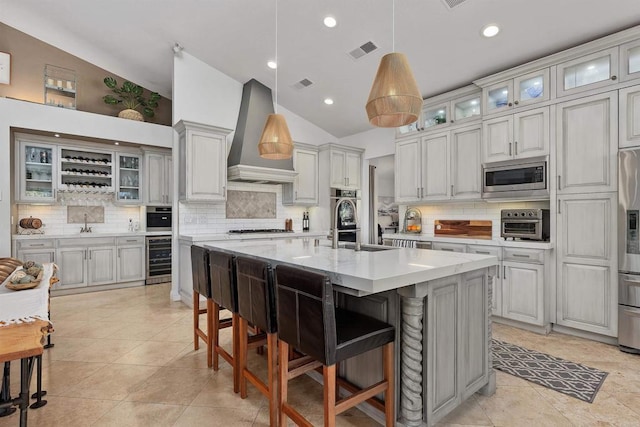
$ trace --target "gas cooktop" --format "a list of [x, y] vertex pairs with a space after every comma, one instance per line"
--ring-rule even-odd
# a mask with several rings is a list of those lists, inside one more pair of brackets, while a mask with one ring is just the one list
[[243, 229], [241, 230], [229, 230], [228, 233], [240, 234], [249, 233], [283, 233], [294, 232], [283, 229]]

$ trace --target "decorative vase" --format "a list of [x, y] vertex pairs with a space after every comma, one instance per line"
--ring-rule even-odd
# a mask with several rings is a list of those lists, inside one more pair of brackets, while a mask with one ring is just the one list
[[135, 110], [131, 109], [126, 109], [121, 111], [118, 115], [118, 117], [126, 119], [140, 121], [144, 121], [144, 119], [143, 115], [139, 112]]

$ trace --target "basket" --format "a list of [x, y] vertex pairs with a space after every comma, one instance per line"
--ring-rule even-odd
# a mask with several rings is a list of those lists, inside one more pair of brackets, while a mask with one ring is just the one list
[[[21, 283], [23, 284], [17, 283], [18, 284], [11, 283], [11, 281], [13, 274], [9, 278], [5, 284], [6, 288], [12, 290], [16, 291], [30, 289], [37, 287], [40, 283], [42, 279], [43, 273], [44, 270], [41, 270], [36, 279], [37, 280], [27, 283]], [[20, 269], [15, 271], [21, 271]]]

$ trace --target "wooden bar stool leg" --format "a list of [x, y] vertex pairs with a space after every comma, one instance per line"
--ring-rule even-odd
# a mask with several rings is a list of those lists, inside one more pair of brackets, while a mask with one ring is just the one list
[[241, 373], [238, 367], [239, 344], [239, 322], [240, 316], [236, 313], [232, 313], [232, 363], [234, 382], [234, 392], [238, 394], [240, 387], [240, 377]]
[[199, 328], [199, 295], [194, 289], [193, 294], [193, 313], [194, 335], [194, 350], [199, 350], [199, 337], [197, 331]]
[[238, 355], [233, 356], [238, 359], [238, 368], [240, 379], [240, 395], [242, 399], [247, 398], [247, 380], [245, 376], [245, 370], [247, 365], [248, 347], [248, 324], [245, 318], [239, 317], [239, 348]]
[[285, 342], [281, 340], [278, 340], [278, 353], [279, 357], [278, 374], [278, 413], [279, 427], [287, 427], [287, 417], [283, 412], [283, 405], [287, 403], [288, 379], [289, 345]]
[[277, 425], [278, 413], [278, 406], [277, 369], [277, 333], [267, 334], [267, 348], [268, 370], [269, 409], [270, 419], [270, 426], [273, 427]]
[[388, 383], [388, 387], [385, 393], [385, 415], [386, 427], [393, 427], [395, 424], [395, 388], [394, 365], [394, 343], [392, 342], [385, 345], [383, 349], [383, 370], [384, 378]]
[[207, 346], [207, 366], [212, 368], [213, 360], [213, 342], [212, 338], [213, 334], [213, 324], [214, 326], [213, 317], [213, 301], [211, 298], [207, 298], [207, 338], [206, 342]]
[[218, 304], [214, 302], [213, 305], [213, 311], [212, 315], [213, 325], [212, 339], [213, 355], [213, 367], [214, 371], [219, 371], [219, 357], [217, 349], [219, 345], [219, 332], [220, 320], [219, 318], [220, 308]]
[[323, 377], [324, 385], [323, 383], [324, 403], [324, 427], [334, 427], [336, 420], [336, 364], [329, 366], [323, 366]]

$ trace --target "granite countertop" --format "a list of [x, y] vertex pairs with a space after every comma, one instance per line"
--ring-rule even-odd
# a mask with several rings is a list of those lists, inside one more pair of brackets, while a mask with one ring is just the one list
[[243, 240], [266, 239], [277, 239], [298, 238], [305, 237], [322, 239], [326, 240], [330, 232], [324, 231], [311, 231], [307, 232], [297, 231], [291, 232], [269, 233], [229, 233], [207, 234], [197, 235], [181, 234], [178, 239], [191, 243], [195, 243], [207, 241], [226, 241]]
[[391, 239], [400, 239], [424, 241], [481, 245], [507, 247], [523, 248], [542, 249], [553, 249], [555, 244], [551, 242], [535, 241], [521, 241], [498, 239], [489, 239], [462, 237], [444, 237], [428, 236], [416, 233], [384, 233], [382, 238]]
[[16, 234], [12, 235], [12, 240], [54, 239], [69, 238], [84, 238], [115, 237], [138, 236], [158, 236], [171, 235], [172, 231], [160, 231], [144, 232], [140, 231], [136, 232], [127, 232], [123, 231], [118, 233], [113, 232], [109, 233], [92, 232], [90, 233], [62, 234], [38, 234], [26, 235]]
[[328, 241], [321, 241], [319, 247], [305, 239], [286, 239], [282, 240], [253, 242], [205, 241], [197, 243], [209, 249], [217, 249], [242, 255], [268, 260], [276, 264], [287, 264], [327, 273], [334, 284], [365, 293], [374, 293], [381, 292], [496, 265], [498, 265], [498, 257], [465, 253], [455, 253], [404, 248], [393, 248], [372, 252], [341, 248], [333, 250]]

